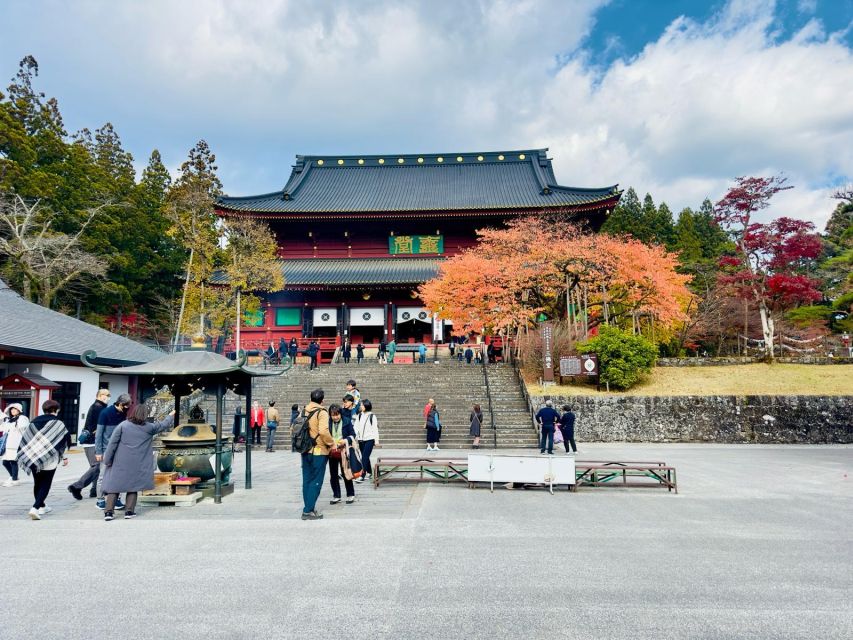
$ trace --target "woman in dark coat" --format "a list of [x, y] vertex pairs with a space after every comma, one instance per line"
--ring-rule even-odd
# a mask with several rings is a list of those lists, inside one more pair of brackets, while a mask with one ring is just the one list
[[136, 517], [135, 508], [139, 491], [150, 489], [154, 487], [153, 473], [154, 469], [152, 441], [156, 434], [170, 429], [174, 422], [174, 409], [162, 422], [154, 422], [148, 418], [148, 407], [143, 403], [133, 408], [128, 415], [128, 419], [118, 425], [112, 435], [104, 455], [106, 470], [103, 482], [103, 490], [106, 495], [106, 509], [104, 515], [106, 521], [114, 520], [114, 506], [119, 493], [127, 492], [126, 501], [125, 519]]
[[469, 418], [470, 422], [470, 428], [469, 435], [473, 437], [473, 448], [478, 449], [479, 448], [483, 415], [479, 404], [474, 404]]
[[427, 451], [439, 451], [438, 443], [440, 435], [440, 421], [436, 403], [433, 400], [426, 418], [425, 428], [427, 431]]

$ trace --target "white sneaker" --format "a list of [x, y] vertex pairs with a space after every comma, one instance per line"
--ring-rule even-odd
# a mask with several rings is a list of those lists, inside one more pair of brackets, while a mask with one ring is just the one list
[[31, 508], [28, 513], [29, 517], [33, 520], [39, 520], [42, 518], [41, 517], [37, 509], [33, 508]]
[[438, 446], [436, 445], [433, 450], [435, 451], [439, 451], [440, 450]]
[[15, 482], [10, 478], [3, 482], [2, 485], [4, 487], [9, 487], [14, 486]]
[[39, 516], [40, 515], [44, 515], [53, 511], [52, 507], [48, 506], [44, 506], [44, 507], [38, 509]]

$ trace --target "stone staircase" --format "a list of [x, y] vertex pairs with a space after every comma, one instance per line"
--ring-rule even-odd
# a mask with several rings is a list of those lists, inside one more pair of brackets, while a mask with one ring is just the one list
[[[370, 358], [360, 365], [340, 363], [322, 366], [312, 371], [300, 364], [278, 377], [256, 378], [253, 387], [253, 400], [257, 400], [266, 408], [270, 399], [275, 400], [283, 422], [276, 434], [276, 449], [290, 450], [290, 431], [288, 427], [291, 404], [299, 404], [300, 409], [307, 403], [312, 389], [321, 388], [325, 391], [325, 406], [340, 402], [345, 392], [346, 381], [351, 378], [357, 381], [362, 398], [370, 399], [379, 422], [381, 445], [387, 448], [425, 448], [423, 408], [428, 398], [435, 398], [441, 415], [442, 429], [440, 447], [449, 449], [470, 448], [472, 439], [469, 435], [469, 414], [474, 403], [479, 403], [484, 414], [481, 447], [493, 447], [495, 441], [482, 365], [461, 363], [444, 359], [436, 363], [383, 365]], [[489, 365], [489, 379], [492, 395], [498, 448], [536, 447], [537, 443], [527, 407], [512, 368], [506, 365]], [[229, 393], [225, 402], [224, 433], [230, 434], [236, 405], [245, 406], [245, 399]], [[207, 397], [203, 405], [212, 417], [215, 406], [213, 397]], [[262, 438], [265, 444], [266, 432], [264, 428]]]

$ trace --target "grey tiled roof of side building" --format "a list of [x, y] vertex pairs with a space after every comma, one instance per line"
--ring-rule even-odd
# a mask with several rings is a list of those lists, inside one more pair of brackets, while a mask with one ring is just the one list
[[97, 351], [98, 363], [124, 365], [148, 362], [163, 355], [161, 352], [101, 328], [25, 300], [0, 279], [0, 349], [36, 355], [48, 353], [50, 357], [80, 364], [80, 354], [88, 350]]
[[381, 212], [525, 209], [591, 205], [619, 197], [617, 185], [591, 189], [567, 187], [556, 184], [552, 165], [545, 149], [504, 152], [369, 156], [298, 156], [287, 184], [281, 191], [254, 196], [218, 198], [218, 206], [227, 210], [264, 213]]
[[[325, 286], [399, 284], [416, 284], [425, 282], [436, 276], [443, 258], [338, 258], [332, 259], [316, 258], [314, 259], [294, 259], [281, 261], [282, 272], [285, 280], [285, 289], [307, 286]], [[213, 279], [213, 283], [222, 285], [226, 282], [224, 274], [220, 272]]]

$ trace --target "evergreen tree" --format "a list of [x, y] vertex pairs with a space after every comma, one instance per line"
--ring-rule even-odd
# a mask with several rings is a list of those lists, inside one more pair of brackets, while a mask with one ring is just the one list
[[603, 225], [601, 231], [614, 236], [629, 234], [634, 235], [635, 231], [640, 225], [642, 207], [636, 192], [632, 187], [629, 187], [622, 196], [619, 202]]
[[652, 241], [671, 249], [674, 245], [675, 241], [675, 236], [672, 213], [667, 204], [662, 202], [653, 215], [647, 222], [650, 229]]
[[680, 261], [682, 265], [687, 266], [693, 265], [703, 258], [701, 240], [697, 232], [694, 212], [688, 207], [680, 211], [678, 221], [675, 227], [675, 237], [674, 250], [678, 252]]

